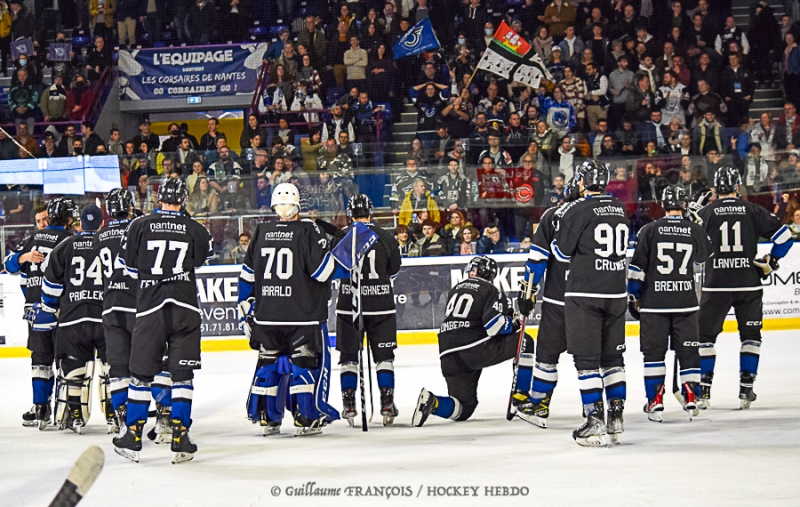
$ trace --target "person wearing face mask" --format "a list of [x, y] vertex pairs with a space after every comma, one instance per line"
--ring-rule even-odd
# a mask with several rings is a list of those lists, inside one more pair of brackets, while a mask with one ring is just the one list
[[169, 134], [171, 136], [162, 143], [162, 152], [167, 153], [172, 153], [177, 152], [180, 146], [182, 137], [180, 131], [179, 127], [177, 123], [171, 123], [168, 128]]
[[[70, 61], [52, 61], [51, 59], [52, 55], [48, 52], [46, 55], [46, 65], [51, 67], [51, 73], [53, 77], [57, 76], [61, 76], [63, 83], [71, 83], [76, 70], [79, 64], [77, 57], [74, 51], [70, 51]], [[66, 43], [66, 38], [64, 32], [58, 32], [55, 41], [57, 43]]]
[[67, 94], [66, 105], [67, 114], [71, 120], [81, 121], [89, 109], [93, 99], [93, 93], [85, 79], [82, 75], [78, 75]]

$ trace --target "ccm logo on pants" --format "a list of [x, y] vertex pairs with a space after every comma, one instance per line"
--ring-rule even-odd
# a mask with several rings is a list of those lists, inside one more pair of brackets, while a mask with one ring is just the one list
[[201, 361], [199, 360], [180, 360], [178, 365], [191, 366], [201, 366]]
[[387, 343], [380, 343], [378, 344], [378, 348], [391, 348], [396, 346], [396, 342], [389, 342]]

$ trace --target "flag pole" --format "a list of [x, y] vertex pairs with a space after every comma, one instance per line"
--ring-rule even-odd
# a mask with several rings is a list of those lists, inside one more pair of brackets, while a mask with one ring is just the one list
[[467, 82], [466, 86], [469, 87], [476, 74], [479, 69], [479, 68], [476, 64], [476, 69], [475, 69], [470, 77], [469, 81]]

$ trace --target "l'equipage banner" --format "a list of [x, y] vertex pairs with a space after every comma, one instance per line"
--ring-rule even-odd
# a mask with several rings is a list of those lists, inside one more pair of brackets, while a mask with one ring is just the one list
[[253, 94], [258, 81], [258, 73], [267, 44], [251, 44], [123, 50], [119, 50], [119, 79], [121, 100], [138, 100], [171, 99], [193, 97], [215, 97]]

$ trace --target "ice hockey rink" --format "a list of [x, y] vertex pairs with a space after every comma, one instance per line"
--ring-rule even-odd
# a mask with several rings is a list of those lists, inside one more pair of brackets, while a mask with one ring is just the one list
[[[749, 411], [738, 410], [738, 337], [731, 333], [720, 336], [712, 408], [690, 422], [672, 396], [667, 396], [663, 424], [648, 422], [641, 409], [644, 402], [641, 358], [637, 339], [627, 339], [628, 404], [622, 445], [608, 448], [581, 448], [571, 439], [571, 432], [581, 421], [579, 394], [572, 360], [564, 354], [548, 430], [539, 429], [519, 420], [508, 422], [504, 418], [511, 374], [510, 362], [485, 370], [479, 388], [480, 405], [470, 422], [456, 423], [432, 417], [423, 428], [410, 427], [411, 412], [421, 386], [442, 395], [446, 387], [440, 373], [435, 345], [401, 346], [396, 359], [398, 419], [393, 427], [380, 427], [377, 414], [367, 434], [340, 421], [328, 426], [322, 436], [295, 438], [287, 416], [282, 435], [265, 438], [245, 418], [244, 403], [254, 365], [254, 352], [205, 353], [203, 369], [196, 375], [192, 434], [200, 449], [193, 462], [171, 466], [169, 449], [146, 441], [140, 465], [115, 455], [102, 417], [96, 411], [82, 436], [67, 431], [22, 428], [20, 415], [30, 407], [29, 359], [0, 359], [0, 400], [0, 506], [47, 506], [77, 458], [88, 445], [98, 444], [106, 453], [106, 466], [81, 506], [160, 506], [395, 505], [522, 505], [618, 507], [658, 505], [748, 506], [799, 505], [800, 499], [800, 393], [797, 378], [800, 331], [765, 332], [756, 391], [759, 397]], [[309, 482], [313, 488], [339, 489], [338, 498], [296, 496]], [[340, 408], [338, 368], [334, 370], [331, 402]], [[519, 487], [520, 496], [501, 496], [513, 493]]]

